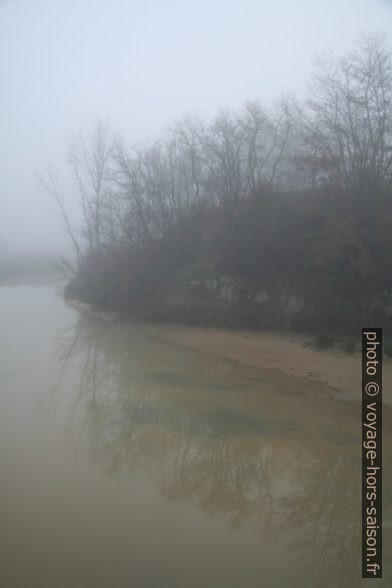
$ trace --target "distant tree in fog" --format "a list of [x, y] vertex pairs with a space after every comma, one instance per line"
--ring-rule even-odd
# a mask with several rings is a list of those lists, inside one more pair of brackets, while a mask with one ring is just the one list
[[112, 177], [111, 172], [112, 156], [115, 145], [115, 139], [109, 126], [101, 121], [96, 121], [91, 132], [87, 135], [81, 132], [71, 134], [68, 141], [68, 161], [71, 167], [74, 183], [77, 189], [84, 220], [84, 235], [87, 240], [89, 249], [94, 252], [99, 251], [103, 241], [107, 236], [104, 231], [110, 232], [111, 218]]
[[384, 38], [379, 35], [363, 35], [356, 50], [339, 59], [324, 57], [318, 59], [316, 71], [312, 79], [311, 96], [301, 111], [297, 110], [297, 121], [302, 130], [302, 160], [322, 183], [331, 182], [342, 189], [346, 195], [350, 195], [356, 198], [377, 196], [392, 176], [392, 65], [391, 54], [386, 48]]
[[[59, 184], [59, 179], [58, 174], [50, 165], [44, 173], [40, 174], [38, 178], [40, 189], [51, 199], [55, 206], [55, 212], [61, 223], [72, 244], [78, 267], [80, 266], [83, 253], [77, 229], [71, 220], [63, 193]], [[71, 267], [72, 263], [64, 261], [67, 267]]]

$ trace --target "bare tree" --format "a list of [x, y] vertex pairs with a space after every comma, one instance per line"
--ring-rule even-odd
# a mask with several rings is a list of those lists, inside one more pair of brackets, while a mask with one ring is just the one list
[[68, 159], [78, 191], [79, 199], [83, 214], [85, 235], [91, 252], [99, 252], [101, 248], [105, 230], [105, 224], [109, 226], [109, 233], [113, 228], [111, 190], [110, 191], [112, 155], [115, 145], [115, 139], [108, 125], [99, 120], [95, 122], [92, 132], [86, 136], [81, 132], [77, 133], [71, 133], [68, 142]]
[[333, 181], [343, 188], [347, 194], [356, 195], [378, 193], [385, 183], [391, 179], [392, 165], [392, 65], [391, 56], [385, 47], [385, 40], [380, 35], [366, 35], [361, 38], [357, 50], [338, 60], [329, 57], [319, 58], [311, 90], [312, 95], [302, 112], [297, 111], [297, 118], [303, 129], [304, 160], [318, 170], [321, 181]]
[[[82, 248], [77, 230], [74, 225], [67, 210], [63, 194], [60, 188], [58, 173], [51, 167], [49, 167], [46, 172], [38, 176], [38, 180], [40, 188], [43, 192], [51, 198], [55, 205], [55, 209], [60, 221], [66, 232], [73, 246], [76, 257], [77, 267], [80, 267], [82, 256]], [[68, 269], [72, 269], [72, 263], [62, 259], [63, 263]]]

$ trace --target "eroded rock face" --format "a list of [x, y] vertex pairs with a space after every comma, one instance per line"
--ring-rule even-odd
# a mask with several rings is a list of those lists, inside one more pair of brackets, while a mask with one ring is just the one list
[[302, 311], [305, 302], [303, 296], [291, 294], [283, 288], [281, 293], [273, 301], [266, 288], [258, 288], [253, 285], [247, 284], [242, 280], [227, 276], [220, 276], [216, 278], [203, 279], [189, 282], [189, 285], [193, 291], [208, 293], [214, 295], [219, 298], [233, 304], [250, 302], [262, 305], [276, 301], [275, 302], [283, 313], [289, 317], [296, 315]]
[[213, 319], [219, 317], [219, 324], [239, 326], [243, 325], [261, 328], [283, 329], [305, 331], [316, 331], [325, 330], [338, 331], [344, 318], [352, 332], [361, 319], [366, 322], [379, 322], [392, 331], [392, 296], [390, 292], [382, 291], [369, 303], [365, 304], [360, 297], [355, 301], [348, 297], [337, 299], [336, 294], [327, 289], [315, 292], [304, 284], [303, 292], [293, 287], [288, 280], [263, 286], [249, 283], [239, 277], [220, 275], [198, 280], [188, 291], [184, 288], [185, 295], [190, 297], [184, 302], [189, 306], [197, 308], [203, 304], [203, 317], [209, 310]]
[[284, 309], [288, 314], [293, 315], [297, 314], [302, 311], [302, 310], [304, 306], [304, 297], [300, 296], [296, 296], [292, 295], [293, 296], [289, 296], [286, 302], [286, 308]]
[[255, 302], [262, 303], [268, 302], [270, 299], [270, 297], [268, 293], [267, 293], [265, 289], [261, 289], [257, 291], [255, 295]]

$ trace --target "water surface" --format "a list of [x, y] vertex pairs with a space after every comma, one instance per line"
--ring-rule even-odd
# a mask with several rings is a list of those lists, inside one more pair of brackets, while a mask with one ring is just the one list
[[[106, 321], [68, 307], [51, 286], [0, 287], [0, 586], [6, 588], [150, 588], [357, 587], [367, 580], [360, 581], [360, 418], [343, 404], [321, 399], [316, 385], [282, 375], [262, 372], [146, 337], [136, 326]], [[391, 549], [391, 434], [384, 432], [384, 555]], [[391, 572], [385, 555], [385, 577], [377, 585], [392, 586]]]

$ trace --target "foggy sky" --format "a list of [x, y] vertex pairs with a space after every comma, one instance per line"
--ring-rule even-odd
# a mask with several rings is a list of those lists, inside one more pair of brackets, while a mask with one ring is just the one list
[[301, 97], [305, 91], [315, 53], [333, 49], [336, 55], [350, 49], [362, 31], [381, 31], [391, 40], [392, 2], [385, 0], [241, 0], [146, 0], [139, 2], [120, 0], [0, 0], [0, 112], [1, 122], [0, 145], [0, 243], [21, 249], [53, 249], [56, 253], [64, 247], [65, 239], [53, 222], [48, 201], [38, 190], [35, 174], [43, 170], [48, 163], [60, 164], [65, 158], [65, 133], [72, 128], [88, 128], [97, 117], [109, 120], [115, 129], [125, 133], [129, 141], [152, 138], [177, 118], [194, 110], [209, 117], [221, 107], [239, 107], [248, 99], [260, 99], [267, 104], [287, 90]]

